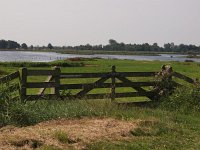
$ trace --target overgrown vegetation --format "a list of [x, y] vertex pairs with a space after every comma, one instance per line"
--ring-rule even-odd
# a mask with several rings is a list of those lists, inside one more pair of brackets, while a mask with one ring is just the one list
[[[31, 102], [22, 103], [19, 99], [15, 100], [11, 100], [9, 91], [5, 91], [5, 87], [1, 87], [0, 92], [0, 126], [11, 125], [24, 126], [33, 125], [43, 121], [51, 120], [61, 118], [70, 118], [72, 119], [86, 117], [92, 118], [97, 117], [110, 117], [118, 119], [139, 121], [138, 127], [131, 130], [130, 134], [133, 138], [129, 140], [119, 141], [110, 141], [102, 139], [99, 141], [87, 145], [87, 149], [134, 149], [138, 150], [142, 149], [146, 150], [153, 149], [161, 150], [174, 149], [182, 150], [183, 149], [200, 149], [200, 117], [199, 119], [200, 111], [200, 92], [199, 88], [178, 88], [171, 94], [166, 94], [155, 107], [139, 107], [119, 106], [108, 99], [100, 100], [78, 100], [56, 101], [55, 100]], [[67, 68], [61, 68], [66, 71], [79, 72], [86, 70], [85, 72], [98, 71], [110, 71], [111, 64], [116, 63], [116, 65], [120, 71], [134, 70], [135, 71], [151, 71], [161, 67], [162, 62], [152, 62], [124, 61], [124, 64], [120, 63], [123, 61], [116, 60], [109, 61], [103, 60], [90, 60], [85, 62], [87, 64], [97, 65], [100, 67], [87, 67]], [[172, 62], [175, 69], [174, 70], [182, 72], [187, 75], [191, 75], [193, 77], [197, 76], [200, 72], [196, 69], [199, 64], [195, 63], [186, 63]], [[68, 140], [67, 133], [58, 132], [54, 134], [58, 139]], [[56, 147], [52, 146], [44, 145], [42, 149], [56, 149]]]
[[161, 107], [167, 110], [172, 111], [179, 111], [181, 113], [191, 114], [200, 113], [200, 89], [198, 88], [189, 88], [183, 87], [185, 88], [178, 88], [174, 91], [172, 95], [165, 97], [164, 97], [160, 100], [162, 100], [160, 107]]

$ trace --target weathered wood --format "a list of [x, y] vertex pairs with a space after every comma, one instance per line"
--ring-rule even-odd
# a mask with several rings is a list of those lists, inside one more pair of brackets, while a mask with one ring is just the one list
[[54, 76], [56, 85], [55, 88], [55, 95], [59, 97], [60, 95], [60, 77], [61, 71], [59, 67], [55, 67], [55, 71], [56, 75]]
[[15, 72], [10, 74], [4, 77], [0, 78], [0, 83], [4, 83], [15, 79], [20, 77], [20, 75], [19, 71], [17, 71]]
[[42, 100], [55, 100], [59, 98], [60, 97], [58, 97], [54, 94], [46, 94], [44, 95], [26, 95], [26, 99], [24, 100], [29, 101]]
[[159, 72], [117, 72], [115, 75], [115, 76], [124, 77], [153, 77]]
[[26, 84], [26, 88], [52, 88], [59, 87], [59, 84], [55, 82], [29, 82]]
[[147, 91], [143, 92], [135, 92], [121, 93], [117, 93], [115, 94], [116, 98], [120, 98], [125, 97], [123, 98], [128, 97], [143, 97], [144, 96], [149, 98], [150, 97], [154, 96], [155, 94], [155, 93], [150, 91]]
[[84, 96], [84, 97], [82, 96], [72, 95], [61, 97], [60, 95], [59, 97], [54, 94], [46, 94], [44, 95], [27, 95], [26, 97], [26, 101], [30, 101], [41, 100], [48, 100], [63, 99], [71, 100], [78, 99], [84, 99], [82, 100], [91, 99], [101, 99], [108, 98], [108, 99], [110, 98], [110, 94], [90, 94]]
[[[147, 92], [147, 91], [140, 87], [136, 85], [132, 85], [131, 87], [141, 93], [143, 93]], [[131, 83], [133, 82], [128, 79], [124, 77], [117, 76], [118, 79], [125, 83]], [[148, 98], [152, 100], [154, 100], [154, 96], [151, 96], [147, 95]]]
[[55, 70], [27, 70], [27, 76], [51, 76], [49, 75], [54, 76], [60, 75], [57, 73], [60, 73]]
[[[107, 75], [108, 74], [112, 74], [108, 72], [104, 72], [106, 73], [61, 73], [61, 77], [62, 79], [65, 78], [99, 78]], [[155, 76], [158, 72], [114, 72], [116, 73], [112, 75], [116, 76], [129, 77], [151, 77]]]
[[196, 82], [194, 80], [184, 75], [177, 72], [173, 72], [172, 74], [173, 76], [181, 79], [189, 83], [195, 84], [194, 83]]
[[[47, 88], [41, 88], [38, 93], [38, 95], [40, 95], [44, 94], [44, 93], [46, 89]], [[53, 76], [48, 76], [46, 80], [44, 81], [47, 82], [53, 81], [54, 77], [53, 79]]]
[[[89, 84], [85, 83], [87, 84], [64, 84], [60, 85], [60, 89], [62, 90], [73, 89], [85, 89], [83, 88], [92, 86], [94, 88], [108, 88], [112, 87], [112, 83], [107, 83], [95, 84], [95, 85], [92, 83], [87, 83]], [[115, 87], [124, 87], [139, 86], [153, 86], [159, 83], [155, 82], [132, 82], [130, 83], [115, 83]]]
[[84, 96], [72, 95], [64, 96], [61, 98], [71, 100], [80, 99], [84, 100], [91, 99], [107, 99], [111, 98], [111, 95], [106, 93], [104, 94], [88, 94]]
[[[84, 87], [84, 89], [78, 93], [77, 92], [77, 96], [83, 96], [87, 93], [93, 89], [93, 86], [87, 86], [89, 87]], [[111, 77], [108, 75], [104, 77], [103, 77], [92, 84], [94, 85], [94, 86], [102, 83], [109, 79]]]
[[61, 79], [68, 78], [98, 78], [103, 77], [109, 74], [110, 73], [61, 73], [61, 77], [60, 75]]
[[22, 73], [21, 86], [21, 94], [20, 95], [23, 102], [26, 98], [27, 90], [26, 91], [27, 77], [27, 68], [22, 68]]
[[116, 67], [114, 66], [112, 66], [111, 81], [112, 79], [111, 88], [111, 99], [112, 101], [115, 100], [115, 85], [116, 87], [115, 83], [115, 79]]

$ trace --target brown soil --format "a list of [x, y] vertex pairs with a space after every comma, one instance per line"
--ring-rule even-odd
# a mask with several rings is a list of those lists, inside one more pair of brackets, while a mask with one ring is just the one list
[[[19, 128], [11, 126], [8, 126], [0, 129], [0, 149], [12, 150], [21, 149], [42, 149], [43, 145], [54, 146], [63, 149], [69, 149], [70, 147], [76, 149], [84, 149], [87, 144], [101, 140], [110, 140], [114, 141], [123, 140], [128, 140], [131, 138], [130, 131], [137, 127], [138, 121], [132, 122], [134, 121], [126, 121], [118, 120], [110, 118], [83, 118], [81, 119], [68, 120], [64, 119], [56, 120], [40, 123], [34, 126], [25, 127]], [[61, 132], [67, 134], [68, 142], [66, 143], [59, 142], [55, 135], [56, 132]]]

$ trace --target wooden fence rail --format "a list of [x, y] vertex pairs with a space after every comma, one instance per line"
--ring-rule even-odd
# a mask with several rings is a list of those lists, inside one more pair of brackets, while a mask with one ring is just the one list
[[[22, 100], [30, 101], [34, 100], [45, 99], [61, 98], [68, 99], [80, 99], [84, 98], [89, 99], [98, 99], [109, 98], [113, 100], [117, 98], [134, 97], [146, 97], [151, 100], [155, 100], [155, 98], [159, 94], [153, 88], [150, 91], [143, 87], [154, 87], [164, 80], [156, 81], [157, 80], [149, 81], [138, 81], [134, 80], [133, 82], [130, 78], [144, 77], [148, 79], [153, 78], [160, 73], [158, 72], [117, 72], [115, 66], [112, 66], [111, 71], [102, 73], [62, 73], [59, 67], [55, 67], [51, 70], [32, 70], [25, 68], [22, 69], [21, 79], [19, 71], [2, 78], [0, 78], [0, 82], [7, 82], [8, 80], [12, 80], [18, 78], [20, 79], [21, 83], [20, 93]], [[180, 86], [182, 85], [172, 80], [172, 76], [180, 79], [192, 84], [196, 81], [186, 76], [176, 72], [169, 73], [170, 79], [174, 86]], [[72, 79], [80, 79], [82, 78], [93, 78], [97, 80], [92, 83], [82, 83], [78, 84], [66, 83]], [[98, 94], [90, 94], [89, 92], [97, 88], [110, 88], [110, 93]], [[47, 76], [47, 79], [43, 82], [28, 82], [27, 79], [29, 76], [39, 78], [39, 76]], [[123, 88], [128, 87], [134, 89], [134, 92], [130, 92], [118, 93], [116, 92], [116, 88]], [[35, 95], [27, 95], [27, 89], [38, 88], [39, 92]], [[66, 91], [68, 90], [80, 90], [76, 94], [72, 95], [72, 94], [61, 95], [61, 91]], [[51, 94], [45, 94], [45, 90], [48, 88], [51, 88]], [[67, 82], [61, 84], [61, 79], [67, 79]], [[107, 80], [110, 79], [108, 84]]]
[[[20, 95], [20, 75], [19, 71], [17, 71], [15, 72], [10, 74], [5, 76], [5, 77], [0, 78], [0, 85], [1, 87], [0, 96], [2, 96], [6, 93], [7, 96], [8, 94], [10, 99], [15, 99], [19, 97]], [[19, 80], [16, 80], [17, 79]]]

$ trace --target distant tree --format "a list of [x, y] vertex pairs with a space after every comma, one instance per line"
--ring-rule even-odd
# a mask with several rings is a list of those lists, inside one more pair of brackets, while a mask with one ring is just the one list
[[114, 45], [118, 44], [116, 40], [112, 39], [110, 39], [109, 42], [110, 45]]
[[167, 51], [171, 51], [171, 44], [169, 43], [165, 44], [164, 45], [164, 50]]
[[33, 49], [35, 47], [32, 45], [31, 44], [30, 49]]
[[6, 49], [7, 47], [7, 41], [3, 40], [0, 40], [0, 49]]
[[152, 43], [154, 44], [150, 47], [152, 47], [152, 51], [159, 51], [160, 49], [160, 48], [157, 43]]
[[27, 49], [28, 47], [26, 43], [22, 43], [24, 44], [21, 44], [21, 48], [23, 49]]
[[53, 49], [54, 48], [50, 42], [47, 47], [50, 49]]
[[5, 48], [10, 49], [15, 49], [20, 48], [20, 44], [16, 43], [18, 42], [8, 40], [7, 43], [7, 47]]

